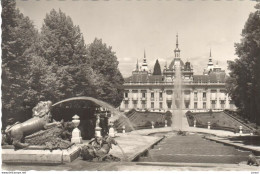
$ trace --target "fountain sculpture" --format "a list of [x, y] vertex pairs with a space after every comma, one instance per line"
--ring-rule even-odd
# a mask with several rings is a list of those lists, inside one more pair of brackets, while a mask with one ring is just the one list
[[52, 118], [51, 113], [50, 111], [52, 106], [52, 102], [50, 101], [44, 101], [46, 102], [41, 102], [36, 105], [33, 109], [33, 118], [30, 119], [22, 123], [17, 122], [13, 125], [9, 125], [6, 129], [5, 131], [6, 135], [10, 137], [11, 138], [13, 142], [11, 143], [13, 144], [15, 148], [24, 148], [29, 146], [30, 145], [26, 143], [22, 143], [21, 141], [25, 136], [33, 134], [41, 130], [48, 129], [52, 128], [56, 126], [60, 126], [61, 124], [60, 122], [56, 122], [50, 123]]

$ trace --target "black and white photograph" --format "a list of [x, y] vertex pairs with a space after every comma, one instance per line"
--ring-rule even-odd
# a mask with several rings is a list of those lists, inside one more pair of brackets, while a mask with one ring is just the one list
[[255, 0], [1, 0], [1, 150], [1, 174], [23, 174], [37, 172], [64, 172], [68, 173], [97, 171], [146, 172], [170, 171], [178, 173], [200, 171], [204, 173], [211, 172], [243, 172], [251, 174], [259, 174], [260, 170], [260, 0]]

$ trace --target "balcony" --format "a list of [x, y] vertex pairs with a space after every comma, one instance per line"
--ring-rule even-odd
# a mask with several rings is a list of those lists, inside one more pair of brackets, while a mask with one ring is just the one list
[[125, 101], [130, 99], [127, 97], [124, 98]]
[[154, 101], [154, 98], [151, 98], [151, 101]]
[[146, 97], [142, 97], [141, 100], [146, 100], [147, 98]]
[[208, 99], [205, 97], [201, 99], [204, 101], [206, 101]]
[[133, 100], [138, 100], [138, 97], [137, 96], [133, 96], [132, 99]]
[[184, 100], [188, 100], [189, 101], [190, 99], [190, 95], [185, 95], [184, 98]]
[[198, 97], [194, 97], [194, 101], [198, 101]]
[[163, 101], [163, 98], [161, 97], [160, 96], [159, 101]]
[[172, 100], [172, 96], [169, 96], [169, 95], [165, 98], [168, 100]]

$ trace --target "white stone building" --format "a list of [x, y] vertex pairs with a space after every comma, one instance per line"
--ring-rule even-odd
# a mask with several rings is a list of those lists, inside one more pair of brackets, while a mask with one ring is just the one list
[[[132, 76], [125, 78], [124, 88], [125, 90], [124, 97], [119, 110], [126, 111], [131, 109], [155, 111], [162, 111], [171, 110], [179, 108], [186, 110], [197, 111], [207, 111], [211, 109], [213, 110], [235, 109], [233, 102], [226, 92], [225, 84], [225, 80], [227, 76], [224, 70], [223, 70], [217, 65], [214, 66], [211, 55], [211, 50], [210, 52], [209, 61], [207, 66], [204, 70], [203, 75], [193, 75], [193, 68], [190, 62], [185, 63], [181, 60], [180, 51], [178, 43], [178, 36], [177, 34], [176, 45], [176, 49], [174, 50], [175, 56], [169, 66], [164, 68], [161, 75], [152, 75], [148, 68], [145, 53], [141, 67], [140, 68], [137, 61], [136, 69], [132, 72]], [[179, 63], [181, 67], [182, 83], [182, 89], [181, 100], [178, 100], [174, 91], [175, 77], [175, 66]], [[178, 101], [182, 102], [178, 105]]]

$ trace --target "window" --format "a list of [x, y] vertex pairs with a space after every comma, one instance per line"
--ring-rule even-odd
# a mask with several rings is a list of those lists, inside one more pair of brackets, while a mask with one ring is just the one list
[[125, 101], [125, 108], [128, 109], [128, 101]]
[[203, 92], [203, 98], [206, 98], [206, 92]]
[[197, 97], [197, 92], [194, 92], [194, 99], [197, 100], [198, 96]]
[[128, 98], [128, 94], [129, 93], [125, 92], [125, 98]]
[[151, 108], [154, 108], [154, 102], [151, 102]]
[[143, 99], [144, 97], [145, 99], [146, 95], [143, 91], [142, 96]]
[[221, 100], [220, 105], [221, 103], [221, 108], [224, 109], [225, 107], [225, 101], [223, 100]]
[[203, 102], [203, 109], [206, 109], [206, 102]]
[[133, 101], [134, 108], [137, 108], [137, 101]]
[[146, 107], [146, 102], [144, 101], [142, 101], [142, 109], [145, 109]]
[[194, 109], [197, 109], [197, 102], [194, 102]]
[[189, 107], [190, 102], [189, 101], [185, 101], [185, 106], [187, 110]]
[[163, 108], [162, 105], [163, 105], [161, 101], [159, 104], [161, 110]]
[[170, 110], [172, 104], [173, 103], [169, 101], [168, 103], [167, 101], [167, 106]]
[[163, 93], [161, 91], [159, 94], [160, 99], [161, 98], [163, 97]]
[[154, 98], [154, 92], [151, 93], [151, 98]]
[[211, 105], [211, 109], [215, 109], [216, 105], [216, 101], [214, 100], [212, 100], [211, 103], [212, 107]]

